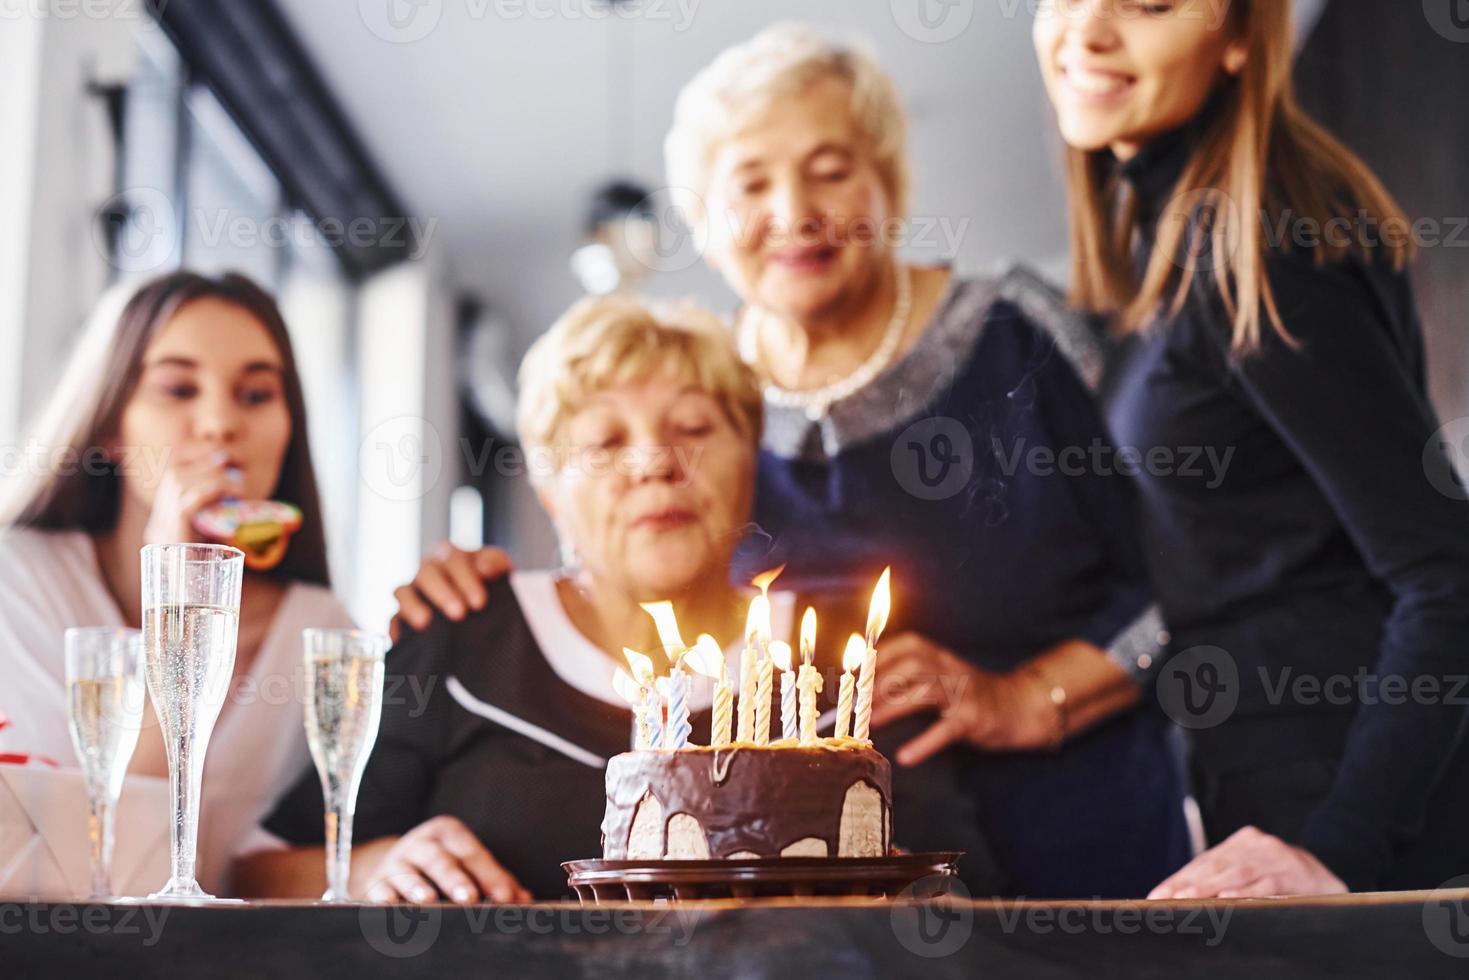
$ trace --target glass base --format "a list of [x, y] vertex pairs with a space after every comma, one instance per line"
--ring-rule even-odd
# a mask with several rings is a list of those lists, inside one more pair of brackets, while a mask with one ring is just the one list
[[147, 902], [159, 904], [204, 905], [240, 905], [245, 904], [243, 900], [230, 898], [219, 898], [203, 891], [195, 880], [181, 881], [171, 878], [164, 889], [148, 896]]

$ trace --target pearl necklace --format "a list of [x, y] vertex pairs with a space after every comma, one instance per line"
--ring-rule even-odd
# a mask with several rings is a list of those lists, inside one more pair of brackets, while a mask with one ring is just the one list
[[[892, 315], [880, 344], [870, 357], [847, 376], [827, 386], [809, 390], [790, 390], [770, 382], [763, 387], [764, 399], [768, 405], [783, 408], [802, 409], [809, 420], [816, 423], [825, 417], [831, 405], [848, 397], [869, 384], [893, 361], [907, 327], [912, 307], [912, 287], [911, 270], [899, 264], [897, 271], [897, 294]], [[742, 359], [753, 366], [758, 366], [760, 357], [758, 332], [748, 320], [739, 329], [738, 344]]]

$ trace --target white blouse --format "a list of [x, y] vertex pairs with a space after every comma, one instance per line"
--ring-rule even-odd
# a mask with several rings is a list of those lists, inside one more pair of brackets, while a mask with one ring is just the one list
[[[248, 674], [236, 677], [208, 745], [203, 780], [197, 875], [204, 889], [226, 895], [231, 861], [259, 840], [258, 824], [310, 763], [303, 725], [301, 630], [306, 627], [345, 628], [354, 625], [344, 608], [326, 588], [297, 582], [286, 591]], [[125, 626], [125, 621], [102, 577], [91, 537], [84, 533], [10, 528], [0, 531], [0, 713], [9, 723], [0, 730], [0, 753], [24, 753], [46, 757], [69, 769], [76, 765], [69, 733], [63, 657], [63, 631], [70, 626]], [[171, 817], [165, 810], [156, 816], [165, 826]]]
[[[566, 612], [557, 591], [558, 572], [541, 570], [510, 573], [510, 584], [532, 635], [551, 668], [567, 684], [596, 699], [621, 707], [627, 706], [615, 692], [613, 677], [620, 664], [577, 629]], [[774, 590], [770, 595], [773, 636], [794, 639], [796, 594]], [[714, 681], [695, 675], [690, 685], [689, 703], [692, 711], [699, 711], [712, 704]], [[734, 637], [726, 647], [725, 654], [730, 676], [738, 679], [743, 637]]]

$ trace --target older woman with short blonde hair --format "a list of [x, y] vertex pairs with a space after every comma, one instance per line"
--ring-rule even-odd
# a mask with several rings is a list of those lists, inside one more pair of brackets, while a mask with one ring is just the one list
[[[425, 631], [405, 634], [389, 655], [384, 719], [358, 798], [351, 894], [376, 900], [505, 901], [567, 894], [560, 861], [599, 854], [598, 825], [604, 806], [603, 761], [629, 747], [632, 714], [611, 683], [624, 646], [655, 652], [661, 646], [641, 602], [671, 599], [683, 630], [738, 641], [747, 597], [730, 584], [730, 558], [749, 516], [761, 418], [758, 386], [717, 320], [690, 307], [649, 307], [629, 298], [606, 297], [579, 302], [536, 343], [522, 364], [519, 426], [536, 490], [562, 537], [568, 565], [558, 571], [518, 572], [492, 585], [486, 607], [456, 623], [441, 618]], [[266, 826], [297, 847], [259, 853], [241, 862], [241, 887], [256, 894], [310, 896], [322, 890], [322, 803], [317, 776], [308, 772]], [[790, 633], [792, 599], [773, 596], [778, 631]], [[696, 685], [691, 702], [700, 727], [711, 697], [707, 685]]]

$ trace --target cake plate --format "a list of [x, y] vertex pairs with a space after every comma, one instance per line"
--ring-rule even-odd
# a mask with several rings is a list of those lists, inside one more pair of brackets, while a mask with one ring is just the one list
[[963, 852], [932, 852], [871, 857], [803, 857], [701, 860], [615, 860], [593, 859], [564, 862], [569, 882], [583, 904], [666, 899], [681, 902], [750, 898], [867, 896], [876, 899], [893, 899], [914, 883], [931, 877], [936, 881], [920, 897], [927, 898], [946, 893]]

